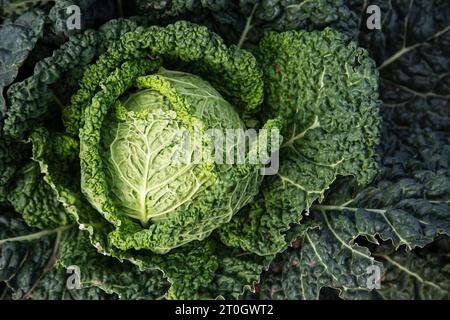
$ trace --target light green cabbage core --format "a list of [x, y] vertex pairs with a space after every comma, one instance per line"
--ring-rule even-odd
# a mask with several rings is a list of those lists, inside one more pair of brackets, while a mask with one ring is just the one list
[[125, 121], [117, 124], [113, 129], [114, 139], [110, 144], [107, 156], [105, 156], [106, 162], [108, 184], [111, 189], [111, 194], [121, 211], [130, 217], [138, 220], [145, 225], [151, 220], [160, 219], [183, 204], [191, 200], [200, 192], [210, 184], [214, 176], [205, 165], [199, 165], [187, 159], [186, 163], [177, 163], [177, 157], [180, 161], [186, 156], [183, 151], [191, 155], [197, 150], [201, 149], [202, 145], [196, 145], [186, 146], [187, 149], [179, 150], [178, 147], [184, 144], [183, 137], [176, 134], [182, 129], [186, 129], [183, 123], [177, 120], [176, 112], [157, 109], [142, 117], [136, 116], [132, 111], [127, 113]]
[[212, 154], [211, 145], [203, 133], [202, 123], [193, 117], [183, 114], [183, 106], [174, 106], [166, 96], [153, 89], [144, 89], [128, 95], [123, 102], [116, 105], [115, 112], [106, 119], [103, 127], [102, 142], [103, 148], [102, 152], [107, 182], [110, 189], [110, 195], [120, 212], [139, 222], [144, 226], [162, 219], [179, 208], [190, 202], [214, 182], [215, 178], [212, 168], [210, 154]]

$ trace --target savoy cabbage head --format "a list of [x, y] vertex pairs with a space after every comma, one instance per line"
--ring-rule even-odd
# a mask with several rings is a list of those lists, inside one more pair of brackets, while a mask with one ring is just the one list
[[137, 91], [126, 96], [123, 103], [119, 102], [104, 119], [103, 124], [96, 115], [100, 109], [94, 108], [86, 110], [84, 125], [80, 133], [81, 189], [91, 205], [117, 228], [110, 236], [111, 243], [123, 250], [146, 248], [158, 253], [166, 253], [172, 249], [194, 240], [202, 240], [209, 236], [214, 229], [230, 221], [234, 214], [251, 201], [258, 192], [261, 178], [258, 165], [250, 164], [248, 159], [241, 164], [215, 162], [216, 152], [224, 153], [238, 149], [239, 140], [227, 138], [223, 143], [222, 150], [217, 150], [212, 136], [208, 136], [208, 130], [221, 130], [246, 129], [244, 124], [235, 110], [209, 83], [194, 75], [177, 71], [160, 70], [155, 74], [136, 78]]
[[[394, 162], [413, 154], [402, 132], [389, 144], [383, 125], [391, 120], [378, 96], [388, 62], [379, 66], [355, 40], [361, 34], [356, 19], [359, 3], [352, 12], [342, 1], [249, 1], [130, 1], [116, 8], [112, 2], [80, 1], [56, 1], [55, 6], [29, 7], [24, 15], [7, 14], [2, 28], [14, 29], [29, 40], [5, 53], [15, 66], [3, 66], [8, 77], [0, 78], [4, 99], [0, 101], [0, 269], [2, 298], [182, 299], [258, 297], [320, 299], [323, 287], [334, 288], [340, 298], [370, 298], [389, 295], [397, 257], [409, 263], [400, 251], [405, 245], [406, 253], [434, 242], [435, 238], [450, 231], [448, 204], [439, 200], [445, 193], [442, 180], [413, 162], [413, 175], [392, 185], [383, 181], [400, 173]], [[91, 14], [80, 32], [61, 31], [61, 8], [68, 3], [78, 4]], [[64, 267], [80, 266], [82, 291], [66, 292]], [[386, 276], [388, 289], [376, 290], [366, 285], [369, 267], [378, 267]], [[436, 193], [432, 202], [402, 201], [422, 184]], [[29, 250], [40, 256], [27, 261]], [[389, 161], [393, 149], [401, 153]], [[392, 197], [379, 194], [384, 188]], [[21, 56], [14, 56], [14, 50], [23, 52]], [[7, 37], [0, 27], [0, 38]], [[46, 268], [43, 276], [37, 271]]]

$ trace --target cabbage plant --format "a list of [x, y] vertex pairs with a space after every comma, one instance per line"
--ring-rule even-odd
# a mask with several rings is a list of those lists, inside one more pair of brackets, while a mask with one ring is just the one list
[[[379, 156], [375, 150], [379, 143], [381, 126], [378, 71], [369, 53], [351, 38], [353, 25], [334, 20], [320, 28], [314, 23], [315, 9], [308, 4], [300, 16], [309, 16], [310, 22], [296, 21], [288, 8], [271, 28], [269, 10], [252, 9], [240, 39], [232, 44], [234, 36], [222, 31], [230, 26], [216, 15], [221, 24], [166, 20], [173, 13], [162, 11], [142, 17], [110, 19], [100, 27], [73, 34], [61, 45], [63, 35], [53, 30], [57, 49], [42, 59], [29, 54], [33, 68], [8, 85], [1, 110], [0, 175], [1, 201], [9, 204], [39, 236], [56, 235], [56, 266], [42, 284], [33, 288], [35, 297], [61, 294], [59, 283], [64, 283], [64, 268], [76, 265], [82, 270], [82, 294], [101, 296], [105, 293], [124, 298], [165, 298], [170, 299], [237, 298], [256, 292], [263, 281], [285, 293], [290, 282], [296, 285], [295, 297], [319, 299], [322, 287], [335, 287], [343, 298], [368, 298], [374, 289], [366, 286], [367, 268], [377, 267], [384, 272], [384, 264], [369, 248], [381, 240], [392, 239], [397, 247], [404, 244], [411, 250], [430, 241], [447, 226], [423, 217], [405, 218], [380, 209], [364, 210], [350, 206], [351, 200], [339, 201], [350, 191], [361, 190], [379, 174]], [[0, 221], [3, 248], [18, 246], [13, 252], [23, 252], [13, 232], [27, 228], [6, 210]], [[261, 277], [270, 267], [277, 255], [287, 276], [295, 266], [300, 274], [279, 285], [276, 276]], [[337, 10], [326, 1], [320, 1], [325, 12], [336, 12], [335, 17], [352, 16], [348, 10]], [[427, 232], [409, 232], [421, 221], [427, 221]], [[222, 135], [228, 132], [244, 133], [242, 137]], [[266, 132], [280, 132], [278, 140]], [[360, 235], [370, 244], [360, 246]], [[240, 14], [248, 11], [243, 1]], [[405, 220], [407, 229], [404, 233], [400, 227]], [[262, 29], [250, 27], [251, 21]], [[276, 170], [266, 171], [271, 164]]]

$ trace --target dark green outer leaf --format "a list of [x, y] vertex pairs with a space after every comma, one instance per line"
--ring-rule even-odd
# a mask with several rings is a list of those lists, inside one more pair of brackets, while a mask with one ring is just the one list
[[[11, 186], [9, 185], [18, 169], [26, 160], [27, 156], [30, 152], [28, 146], [24, 144], [19, 144], [3, 137], [3, 136], [0, 132], [0, 202], [7, 201], [7, 197], [11, 190]], [[2, 126], [0, 122], [0, 131]]]
[[164, 22], [170, 22], [181, 19], [190, 21], [207, 26], [211, 30], [218, 33], [229, 44], [239, 44], [244, 46], [256, 44], [266, 32], [273, 31], [302, 30], [322, 30], [327, 27], [331, 27], [349, 35], [353, 37], [356, 31], [357, 17], [347, 8], [345, 0], [317, 0], [313, 1], [295, 0], [288, 1], [280, 0], [192, 0], [188, 1], [182, 0], [163, 1], [159, 0], [133, 0], [125, 3], [125, 12], [129, 14], [145, 14], [151, 16], [153, 20]]
[[80, 269], [81, 281], [81, 289], [87, 289], [98, 288], [109, 294], [114, 294], [120, 299], [159, 299], [163, 298], [169, 286], [162, 273], [157, 270], [144, 271], [126, 261], [121, 263], [114, 258], [104, 256], [100, 253], [92, 246], [86, 233], [84, 231], [76, 237], [67, 240], [62, 243], [58, 256], [58, 265], [65, 267], [77, 265]]
[[30, 299], [37, 300], [114, 300], [118, 298], [116, 294], [109, 294], [95, 286], [72, 290], [67, 289], [66, 283], [69, 275], [65, 268], [57, 267], [55, 266], [45, 275], [34, 289], [29, 296]]
[[65, 226], [54, 229], [39, 230], [27, 227], [25, 223], [9, 208], [1, 204], [0, 209], [0, 281], [5, 284], [5, 288], [4, 295], [13, 299], [19, 299], [30, 298], [33, 291], [39, 284], [41, 280], [52, 267], [56, 259], [55, 256], [57, 252], [62, 235], [69, 227]]
[[83, 68], [97, 58], [99, 54], [104, 52], [108, 46], [124, 33], [136, 28], [137, 24], [130, 20], [119, 19], [110, 21], [101, 27], [99, 31], [88, 30], [69, 39], [69, 41], [56, 50], [51, 57], [46, 58], [36, 64], [33, 75], [21, 82], [13, 84], [8, 90], [8, 111], [6, 115], [3, 130], [6, 137], [17, 139], [25, 139], [28, 133], [39, 125], [44, 120], [49, 118], [48, 112], [54, 109], [59, 110], [58, 99], [53, 91], [52, 86], [68, 73], [75, 74], [72, 71], [79, 68]]
[[410, 300], [414, 299], [423, 300], [450, 299], [450, 273], [449, 248], [448, 237], [439, 237], [436, 242], [422, 249], [407, 253], [401, 250], [397, 252], [393, 253], [391, 248], [384, 246], [378, 248], [374, 255], [384, 263], [385, 267], [385, 271], [382, 278], [381, 287], [375, 294], [376, 298]]
[[238, 247], [262, 256], [273, 256], [287, 247], [285, 235], [291, 224], [299, 223], [302, 217], [302, 212], [308, 209], [315, 200], [321, 199], [329, 186], [339, 174], [357, 176], [360, 183], [368, 183], [375, 173], [375, 157], [373, 147], [378, 138], [378, 124], [376, 82], [372, 61], [366, 57], [367, 53], [357, 48], [354, 43], [347, 47], [346, 38], [330, 29], [319, 32], [312, 33], [300, 32], [268, 33], [261, 42], [258, 55], [265, 77], [266, 105], [265, 112], [269, 114], [269, 118], [278, 118], [284, 125], [282, 132], [284, 139], [280, 154], [281, 165], [275, 177], [266, 177], [261, 194], [261, 199], [242, 211], [229, 223], [219, 230], [220, 240], [230, 246]]
[[4, 19], [10, 18], [13, 16], [21, 15], [27, 12], [33, 11], [37, 9], [43, 9], [50, 0], [37, 0], [33, 1], [15, 0], [2, 0], [0, 10], [0, 22], [4, 22], [1, 20]]
[[11, 84], [17, 76], [19, 68], [24, 62], [40, 37], [41, 37], [44, 25], [44, 19], [42, 15], [31, 11], [22, 15], [13, 22], [7, 21], [0, 25], [0, 119], [2, 119], [6, 111], [6, 103], [3, 96], [3, 92], [4, 88]]
[[[414, 249], [431, 243], [440, 234], [449, 232], [450, 214], [449, 202], [450, 196], [450, 144], [448, 103], [449, 89], [448, 82], [449, 44], [448, 17], [449, 7], [447, 1], [376, 1], [369, 4], [378, 4], [382, 10], [383, 30], [365, 30], [365, 15], [361, 14], [359, 41], [373, 53], [378, 64], [382, 80], [380, 93], [384, 101], [381, 113], [385, 121], [380, 152], [382, 159], [381, 171], [373, 185], [365, 189], [358, 187], [348, 178], [337, 182], [327, 194], [325, 205], [313, 206], [313, 217], [322, 212], [331, 221], [351, 217], [347, 227], [360, 229], [368, 241], [358, 239], [358, 243], [372, 250], [380, 239], [386, 239], [395, 246], [383, 257], [373, 255], [377, 260], [384, 263], [385, 272], [380, 294], [374, 293], [375, 298], [419, 299], [448, 298], [444, 291], [448, 291], [447, 285], [449, 277], [445, 260], [430, 253], [428, 247], [424, 249]], [[307, 248], [283, 254], [278, 259], [278, 270], [267, 274], [262, 284], [262, 297], [302, 299], [298, 286], [283, 285], [290, 279], [291, 283], [299, 283], [301, 269], [290, 266], [303, 253], [312, 251]], [[365, 9], [368, 3], [361, 1], [352, 2], [359, 15]], [[325, 233], [330, 234], [331, 230], [326, 223], [325, 228], [315, 230], [319, 236]], [[325, 281], [322, 286], [340, 287], [329, 281]], [[356, 239], [361, 233], [355, 229], [350, 232]], [[341, 265], [340, 255], [335, 255], [334, 263]], [[334, 245], [326, 243], [324, 253]], [[404, 254], [404, 249], [414, 250]], [[398, 247], [400, 252], [391, 254]]]
[[[370, 4], [380, 5], [382, 18], [382, 30], [367, 30], [364, 21], [367, 15], [361, 14], [361, 19], [359, 37], [360, 44], [369, 49], [377, 63], [380, 74], [381, 84], [381, 97], [384, 102], [383, 115], [388, 122], [394, 121], [397, 126], [416, 126], [428, 127], [433, 130], [447, 130], [449, 121], [448, 102], [450, 95], [450, 76], [448, 72], [450, 65], [450, 26], [449, 22], [450, 8], [447, 0], [425, 1], [398, 0], [394, 1], [371, 1]], [[352, 1], [352, 5], [357, 13], [364, 12], [367, 2], [359, 1]]]
[[[159, 271], [142, 271], [128, 262], [119, 263], [116, 259], [100, 255], [89, 241], [85, 234], [74, 230], [74, 226], [65, 226], [52, 229], [40, 230], [27, 227], [22, 220], [6, 207], [2, 206], [0, 216], [0, 283], [5, 284], [1, 299], [7, 299], [150, 299], [161, 298], [167, 290], [168, 284]], [[67, 266], [76, 266], [80, 267], [81, 288], [70, 290], [65, 286], [69, 275], [66, 271]]]
[[[333, 186], [324, 204], [311, 206], [313, 220], [322, 221], [322, 227], [308, 232], [307, 236], [303, 237], [301, 249], [290, 254], [282, 254], [274, 265], [281, 265], [282, 271], [266, 275], [262, 285], [262, 297], [277, 298], [319, 298], [320, 287], [331, 287], [340, 289], [344, 287], [353, 288], [346, 283], [335, 281], [341, 273], [351, 277], [355, 274], [350, 263], [345, 268], [345, 257], [357, 255], [353, 241], [362, 235], [368, 242], [362, 242], [364, 247], [356, 246], [368, 255], [371, 255], [367, 248], [371, 248], [382, 239], [392, 243], [393, 249], [410, 250], [406, 253], [373, 257], [384, 264], [389, 269], [386, 273], [388, 284], [381, 289], [381, 296], [397, 298], [419, 298], [444, 297], [442, 290], [433, 286], [425, 285], [423, 294], [417, 296], [414, 283], [423, 281], [409, 274], [404, 275], [398, 270], [391, 275], [391, 265], [395, 265], [391, 260], [396, 261], [408, 268], [423, 268], [426, 276], [424, 281], [432, 281], [436, 278], [445, 285], [446, 271], [441, 274], [438, 267], [442, 260], [428, 257], [426, 251], [424, 257], [417, 256], [415, 248], [423, 247], [432, 242], [440, 234], [450, 234], [449, 175], [449, 147], [448, 136], [428, 130], [415, 129], [403, 130], [386, 135], [382, 147], [386, 149], [382, 174], [373, 185], [362, 190], [347, 179]], [[315, 279], [321, 274], [319, 283], [312, 295], [302, 295], [300, 279]], [[371, 294], [360, 287], [356, 291], [348, 290], [342, 291], [341, 297], [350, 298], [371, 298]], [[324, 272], [315, 273], [309, 264], [325, 264], [329, 268]], [[291, 283], [298, 283], [297, 287], [281, 284], [291, 278]], [[291, 267], [293, 256], [297, 259], [299, 267]], [[397, 281], [401, 274], [405, 280]], [[431, 266], [426, 267], [428, 259]], [[302, 268], [305, 262], [307, 267]], [[391, 149], [393, 145], [397, 148]]]

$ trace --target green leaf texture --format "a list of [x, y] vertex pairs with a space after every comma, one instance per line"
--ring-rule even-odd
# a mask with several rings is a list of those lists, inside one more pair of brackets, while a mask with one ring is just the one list
[[193, 22], [207, 26], [211, 30], [219, 34], [229, 44], [240, 44], [245, 47], [257, 44], [263, 35], [269, 31], [308, 30], [322, 30], [327, 27], [331, 27], [342, 32], [353, 36], [356, 31], [357, 17], [347, 6], [345, 1], [339, 0], [318, 0], [314, 1], [294, 0], [289, 1], [277, 0], [244, 0], [238, 1], [216, 0], [193, 0], [189, 1], [179, 0], [168, 1], [150, 0], [131, 0], [124, 5], [124, 10], [129, 14], [140, 14], [144, 13], [156, 21], [187, 19]]
[[377, 298], [392, 300], [434, 300], [443, 299], [448, 300], [450, 297], [450, 274], [448, 252], [448, 241], [442, 238], [440, 242], [447, 242], [445, 248], [438, 250], [427, 248], [429, 250], [418, 250], [412, 253], [398, 252], [392, 254], [392, 252], [385, 252], [381, 249], [376, 255], [385, 265], [385, 271], [381, 283], [381, 288], [376, 291]]
[[[82, 69], [94, 60], [110, 46], [122, 34], [136, 28], [136, 23], [130, 20], [119, 20], [110, 20], [97, 31], [89, 30], [73, 37], [59, 48], [53, 52], [52, 56], [46, 58], [35, 65], [33, 74], [23, 81], [14, 83], [7, 91], [8, 102], [3, 129], [5, 136], [16, 139], [23, 139], [44, 120], [48, 119], [50, 111], [61, 112], [59, 102], [68, 99], [57, 95], [52, 86], [69, 74], [76, 75], [72, 70]], [[70, 79], [75, 82], [78, 79]]]
[[26, 59], [38, 40], [42, 35], [44, 24], [44, 20], [43, 15], [30, 11], [17, 18], [15, 21], [7, 21], [0, 25], [0, 111], [0, 120], [6, 112], [6, 102], [3, 95], [3, 90], [15, 80], [19, 69]]
[[[317, 232], [317, 239], [325, 233], [333, 236], [330, 243], [319, 243], [320, 252], [331, 251], [336, 242], [334, 234], [341, 235], [338, 222], [349, 218], [348, 230], [353, 236], [352, 242], [346, 244], [351, 246], [355, 241], [378, 262], [384, 265], [380, 289], [372, 292], [372, 298], [399, 299], [448, 299], [448, 275], [446, 258], [449, 251], [448, 246], [440, 253], [431, 250], [440, 234], [448, 234], [450, 218], [450, 185], [449, 174], [450, 158], [448, 122], [448, 98], [449, 90], [447, 73], [449, 60], [447, 47], [449, 32], [445, 17], [449, 9], [445, 1], [380, 1], [370, 2], [380, 6], [383, 19], [382, 30], [367, 30], [364, 23], [367, 2], [359, 1], [352, 2], [352, 6], [361, 17], [359, 36], [360, 43], [369, 49], [377, 62], [381, 80], [380, 94], [383, 101], [381, 112], [384, 123], [379, 151], [382, 166], [374, 182], [367, 188], [358, 187], [352, 178], [338, 179], [330, 188], [323, 203], [314, 205], [311, 210], [312, 217], [327, 218], [322, 228], [310, 232]], [[311, 252], [307, 239], [301, 238], [301, 247], [281, 255], [272, 267], [273, 271], [266, 274], [262, 283], [261, 297], [276, 299], [285, 298], [293, 299], [304, 298], [298, 290], [298, 285], [289, 285], [285, 283], [300, 283], [302, 251]], [[331, 287], [341, 290], [333, 294], [343, 297], [345, 293], [340, 286], [328, 280], [320, 285], [323, 289]], [[376, 244], [388, 245], [389, 250], [381, 251]], [[342, 265], [343, 261], [336, 258], [331, 265]], [[347, 265], [347, 274], [352, 275], [351, 265]], [[364, 297], [369, 297], [366, 292], [362, 292]]]
[[25, 299], [32, 298], [34, 289], [39, 286], [41, 281], [55, 264], [56, 256], [62, 235], [71, 227], [66, 226], [52, 229], [47, 229], [39, 230], [35, 228], [29, 228], [23, 221], [11, 208], [1, 205], [0, 210], [0, 283], [4, 284], [0, 298], [21, 299]]

